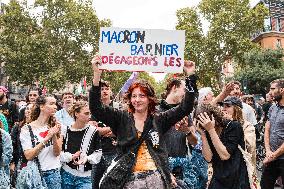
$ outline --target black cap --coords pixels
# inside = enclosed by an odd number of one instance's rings
[[[239,98],[232,96],[227,97],[223,102],[221,102],[217,103],[222,106],[225,104],[231,105],[235,105],[241,107],[239,108],[243,108],[241,100]]]

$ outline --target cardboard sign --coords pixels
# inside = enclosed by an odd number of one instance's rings
[[[105,27],[100,30],[99,52],[102,57],[102,64],[99,69],[114,70],[137,71],[155,72],[180,73],[183,71],[184,59],[185,31],[179,30],[163,30],[131,29],[117,28]]]

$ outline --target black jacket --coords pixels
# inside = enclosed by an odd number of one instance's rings
[[[145,140],[148,149],[150,154],[154,161],[165,183],[166,188],[170,188],[171,179],[170,178],[170,171],[168,165],[168,157],[166,152],[166,148],[164,140],[164,135],[171,127],[173,125],[191,112],[193,108],[194,98],[195,93],[194,90],[186,90],[185,98],[183,100],[180,105],[165,112],[157,113],[153,115],[148,117],[145,123],[146,125],[150,121],[155,123],[150,131],[148,136],[150,136],[156,132],[159,137],[159,145],[154,147],[151,136]],[[101,100],[100,86],[92,86],[90,91],[89,96],[90,109],[93,116],[107,125],[110,126],[113,132],[117,137],[118,145],[118,149],[119,153],[126,153],[135,143],[138,139],[137,131],[135,125],[133,114],[126,111],[119,110],[102,104]],[[188,87],[191,89],[194,87],[190,86]]]

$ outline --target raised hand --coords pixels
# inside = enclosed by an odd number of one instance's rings
[[[97,67],[102,64],[101,57],[98,53],[93,57],[93,58],[91,62],[92,64],[92,66],[94,73],[101,73],[102,71]]]
[[[184,63],[184,68],[183,69],[187,76],[191,75],[195,73],[195,62],[191,61],[189,61],[185,60]]]
[[[93,58],[91,62],[92,63],[93,75],[94,79],[93,77],[93,82],[94,86],[99,86],[100,77],[101,77],[102,70],[100,70],[98,66],[101,65],[102,61],[101,60],[101,56],[98,54],[96,54]]]
[[[234,88],[234,83],[232,82],[227,83],[223,88],[222,91],[223,95],[224,93],[227,97],[231,92],[232,90],[233,92]]]

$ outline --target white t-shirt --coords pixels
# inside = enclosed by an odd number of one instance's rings
[[[53,147],[52,140],[50,140],[41,151],[38,156],[42,172],[43,171],[48,171],[46,170],[56,169],[61,167],[60,159],[60,155],[56,157],[53,153]],[[22,128],[21,132],[20,137],[21,144],[24,151],[33,148],[30,135],[27,124]],[[36,145],[44,140],[48,133],[48,129],[46,125],[45,127],[37,128],[32,128],[35,139],[35,145]]]

